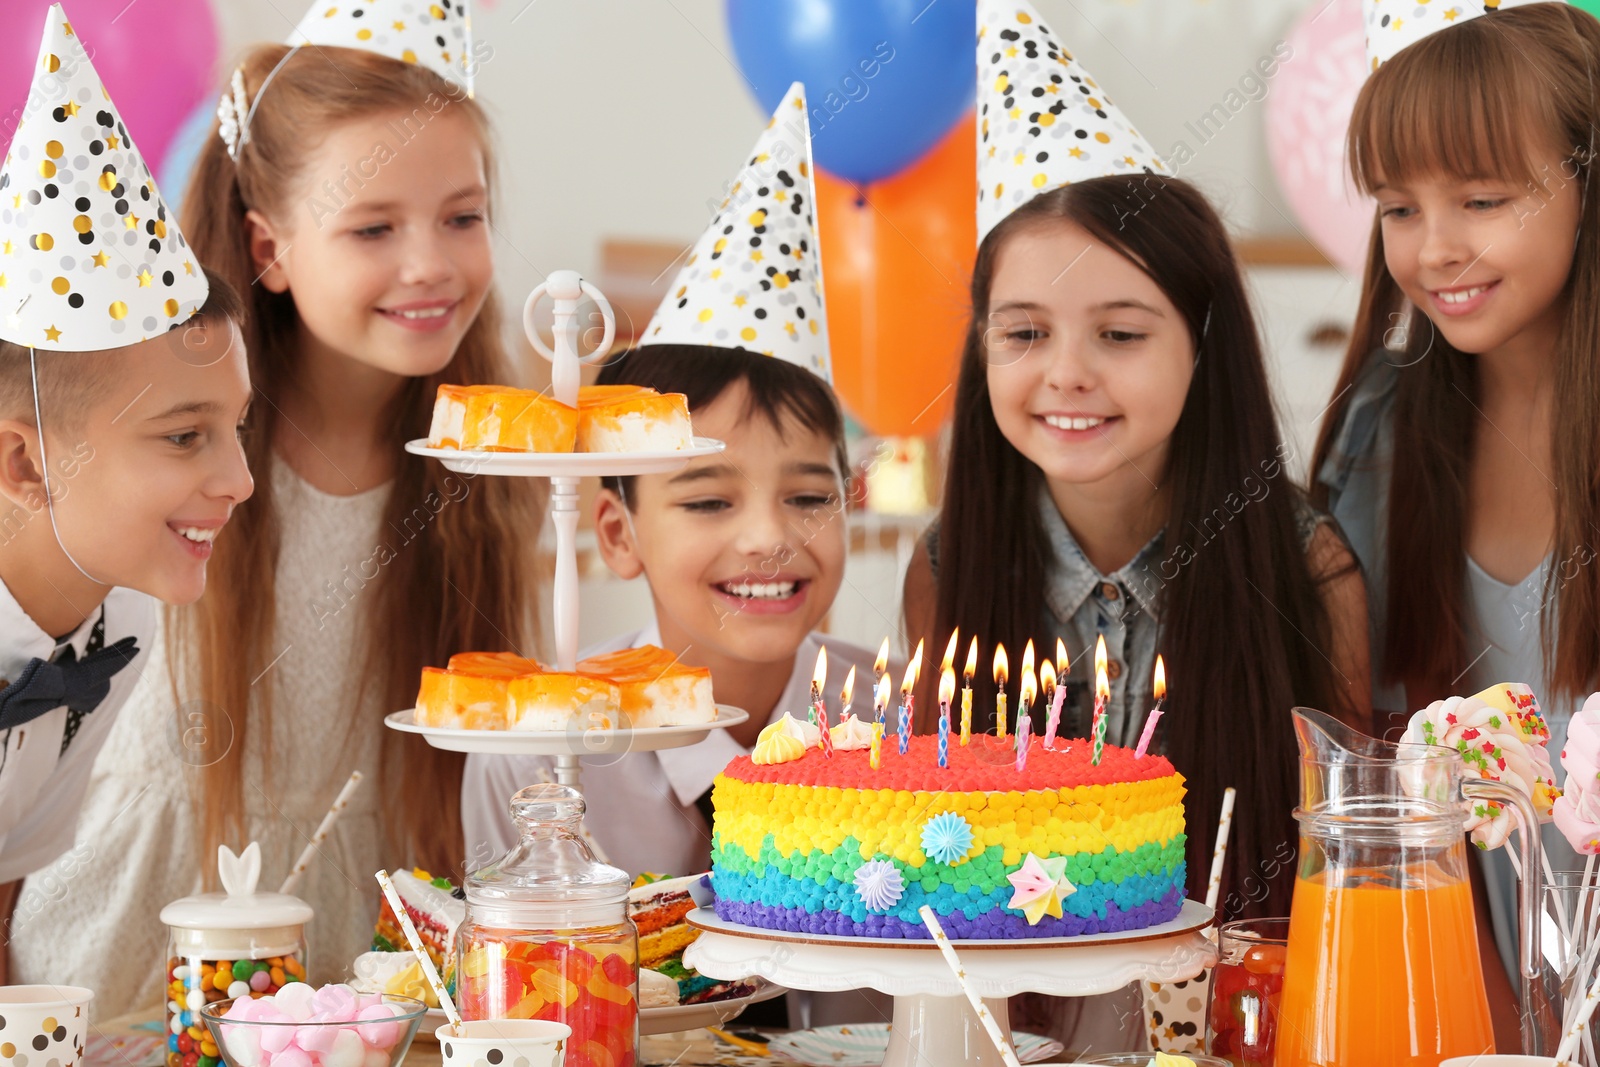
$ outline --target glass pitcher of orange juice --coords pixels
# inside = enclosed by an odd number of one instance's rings
[[[1443,1058],[1495,1051],[1469,882],[1464,828],[1467,802],[1509,806],[1521,821],[1521,898],[1519,902],[1524,1053],[1547,1054],[1533,1020],[1538,977],[1540,888],[1536,814],[1529,799],[1507,784],[1465,777],[1461,757],[1448,747],[1386,743],[1360,734],[1320,711],[1294,709],[1302,772],[1299,863],[1293,897],[1275,1060],[1277,1067],[1435,1067]]]

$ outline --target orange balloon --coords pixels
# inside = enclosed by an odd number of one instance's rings
[[[816,186],[824,283],[835,386],[850,413],[876,434],[887,436],[929,436],[937,433],[953,402],[955,378],[970,309],[969,279],[976,248],[976,183],[974,118],[969,114],[924,158],[893,177],[861,187],[818,170]]]

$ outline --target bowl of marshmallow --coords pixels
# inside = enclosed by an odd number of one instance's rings
[[[314,989],[304,983],[292,983],[271,996],[244,996],[207,1005],[200,1012],[228,1067],[399,1067],[428,1008],[422,1000],[393,994],[361,993],[343,984],[331,984]]]

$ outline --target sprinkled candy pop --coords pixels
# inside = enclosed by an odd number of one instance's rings
[[[1053,696],[1047,696],[1048,709],[1046,729],[1043,741],[1043,747],[1052,748],[1056,738],[1069,675],[1070,665],[1063,641],[1058,637],[1056,641],[1056,657],[1053,675],[1056,681]]]
[[[997,725],[997,737],[1004,738],[1007,734],[1006,686],[1008,678],[1008,660],[1002,643],[997,643],[994,661],[994,678],[997,689],[996,705]]]
[[[1093,744],[1092,765],[1099,766],[1103,758],[1104,740],[1107,730],[1107,711],[1110,693],[1107,669],[1107,653],[1103,634],[1097,638],[1095,657],[1095,684],[1096,688],[1093,724]]]
[[[964,746],[969,743],[971,734],[972,700],[972,684],[976,669],[978,649],[978,641],[975,634],[971,641],[963,672],[964,684],[962,694],[960,744]]]
[[[1554,822],[1576,851],[1592,857],[1600,853],[1600,692],[1587,697],[1581,710],[1574,714],[1569,724],[1566,745],[1560,757],[1566,776],[1562,795],[1554,801],[1552,812]]]
[[[1157,724],[1164,713],[1163,706],[1166,693],[1166,684],[1163,658],[1158,654],[1154,670],[1153,691],[1156,703],[1149,713],[1135,752],[1135,758],[1141,758],[1145,756]]]

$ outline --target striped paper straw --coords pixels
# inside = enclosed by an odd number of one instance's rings
[[[376,872],[376,877],[386,898],[400,923],[407,940],[455,1033],[461,1034],[462,1020],[418,934],[413,922],[386,869]]]
[[[960,986],[998,1052],[1008,1067],[1020,1067],[1019,1061],[991,1013],[966,978],[965,972],[955,951],[931,907],[924,905],[919,910],[919,915],[956,978]]]
[[[1224,794],[1218,830],[1206,898],[1206,906],[1214,911],[1217,907],[1224,863],[1236,795],[1235,787],[1228,787]]]
[[[358,770],[352,773],[293,866],[280,888],[280,893],[288,894],[293,892],[319,847],[328,835],[333,825],[346,807],[363,778],[362,772]]]

